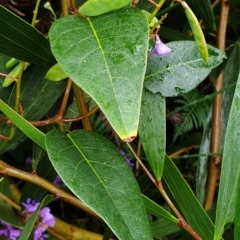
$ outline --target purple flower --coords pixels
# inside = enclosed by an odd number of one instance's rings
[[[46,228],[42,226],[39,226],[39,227],[35,229],[34,234],[34,240],[44,240],[44,238],[48,237],[48,235],[43,233],[46,231]]]
[[[65,186],[65,185],[62,181],[61,177],[60,177],[58,174],[53,182],[53,184],[57,186],[58,187]]]
[[[34,162],[33,161],[31,157],[28,157],[25,161],[26,165],[30,165]]]
[[[3,221],[0,221],[0,224],[4,227],[5,227],[4,229],[0,230],[0,236],[2,236],[8,239],[9,240],[16,240],[20,235],[21,234],[21,230],[17,229],[14,228],[14,227],[7,223]]]
[[[26,203],[22,202],[22,204],[25,208],[28,213],[32,213],[36,210],[40,203],[41,202],[37,202],[33,200],[30,199],[32,198],[27,198]]]
[[[118,149],[121,154],[125,159],[131,168],[132,169],[134,169],[134,163],[133,163],[131,158],[129,156],[123,149],[119,148]]]
[[[55,224],[55,220],[54,216],[50,213],[50,208],[48,207],[44,207],[39,213],[39,215],[42,219],[42,223],[45,225],[50,226],[48,227],[53,227]]]
[[[156,40],[154,49],[153,49],[152,53],[157,55],[160,56],[164,56],[168,55],[171,51],[171,49],[166,46],[161,40],[158,34],[155,35]]]

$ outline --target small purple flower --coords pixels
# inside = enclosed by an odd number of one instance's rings
[[[131,158],[129,156],[123,149],[119,148],[118,149],[121,154],[125,159],[131,168],[132,169],[134,169],[134,163],[133,163]]]
[[[4,229],[0,230],[0,236],[2,236],[8,239],[9,240],[15,240],[20,236],[21,232],[21,230],[17,229],[14,228],[14,227],[7,223],[3,221],[0,221],[0,224],[5,227]]]
[[[32,158],[30,157],[28,157],[25,161],[26,166],[27,165],[31,165],[33,162]]]
[[[43,239],[48,237],[48,235],[43,233],[46,231],[46,228],[42,226],[39,226],[39,227],[35,229],[34,234],[34,240],[45,240]]]
[[[39,213],[39,215],[42,219],[42,223],[50,227],[53,227],[55,224],[55,220],[54,216],[50,213],[50,208],[48,207],[44,207]]]
[[[164,56],[168,55],[171,51],[171,49],[164,44],[161,40],[158,34],[155,35],[156,40],[154,49],[153,49],[152,53],[157,55],[160,56]]]
[[[60,176],[58,174],[53,182],[53,184],[57,186],[58,187],[65,186],[65,185],[62,180]]]
[[[40,204],[40,202],[37,202],[33,200],[30,199],[32,198],[27,198],[26,203],[22,202],[22,204],[25,208],[28,213],[33,213],[37,208]]]

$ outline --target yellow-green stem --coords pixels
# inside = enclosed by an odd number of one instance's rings
[[[148,20],[148,21],[150,24],[152,20],[156,15],[166,0],[160,0],[159,5],[158,3],[158,7],[155,8],[153,12],[150,16]]]
[[[35,8],[33,14],[32,23],[30,24],[34,27],[36,23],[36,20],[39,7],[41,0],[37,0],[36,3]]]

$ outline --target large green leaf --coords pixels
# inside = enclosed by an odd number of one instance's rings
[[[219,190],[217,205],[215,227],[214,240],[220,239],[224,229],[224,225],[229,222],[233,220],[235,211],[237,194],[239,181],[240,171],[240,166],[238,158],[240,154],[240,147],[239,149],[240,141],[240,130],[238,122],[240,117],[240,73],[238,79],[238,80],[230,112],[225,139],[225,140],[221,170]]]
[[[176,96],[180,93],[184,93],[188,92],[193,89],[201,82],[205,79],[212,69],[217,66],[222,62],[225,57],[225,53],[213,47],[208,46],[209,56],[209,64],[205,63],[200,56],[195,45],[195,42],[191,41],[177,41],[166,44],[168,47],[172,49],[172,51],[169,55],[162,57],[156,55],[152,55],[148,61],[148,63],[145,80],[145,87],[153,93],[160,92],[162,96],[169,97]]]
[[[142,196],[135,178],[131,170],[126,161],[112,143],[102,136],[92,132],[82,130],[74,131],[67,135],[57,130],[52,130],[46,136],[46,147],[51,161],[54,167],[64,182],[76,196],[97,213],[109,226],[119,239],[135,240],[144,239],[153,239]]]
[[[152,169],[157,180],[161,180],[164,163],[165,156],[166,138],[166,118],[165,99],[158,93],[154,94],[145,89],[144,88],[142,99],[142,103],[140,120],[139,131],[140,139],[142,144],[148,161]]]
[[[43,65],[48,65],[54,63],[55,61],[50,49],[49,42],[40,32],[29,24],[6,9],[0,5],[0,52],[9,56],[14,57],[18,59],[36,64]]]
[[[120,10],[99,16],[85,19],[78,16],[70,16],[61,18],[55,22],[50,29],[49,36],[52,50],[54,55],[64,71],[72,80],[92,97],[100,107],[108,119],[114,129],[122,139],[130,140],[136,136],[139,120],[141,100],[141,96],[146,65],[148,45],[148,25],[147,20],[141,11],[136,8],[125,8]]]
[[[66,82],[64,81],[54,83],[43,78],[48,70],[48,67],[41,66],[31,65],[24,73],[22,81],[21,104],[23,111],[23,117],[30,121],[35,121],[39,120],[46,114],[61,95],[65,88]],[[22,140],[23,134],[20,130],[16,129],[15,134],[12,140],[8,141],[0,140],[0,153],[2,154],[17,143]],[[16,90],[14,85],[10,94],[8,90],[12,88],[0,88],[0,93],[1,99],[13,108],[15,104],[15,98]],[[8,136],[10,128],[6,123],[2,122],[0,125],[0,133]],[[5,90],[9,95],[5,94]],[[3,114],[0,112],[1,116]]]
[[[202,207],[194,195],[186,181],[183,178],[181,174],[168,156],[166,156],[164,166],[163,176],[166,183],[171,193],[184,216],[187,221],[200,236],[205,240],[212,240],[214,233],[214,226],[207,214]]]

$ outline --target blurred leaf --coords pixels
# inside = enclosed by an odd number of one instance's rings
[[[37,66],[32,64],[23,75],[22,84],[21,101],[21,105],[23,109],[23,117],[30,121],[36,121],[41,119],[50,109],[55,103],[64,91],[66,83],[65,81],[55,82],[48,81],[43,77],[47,71],[48,67]],[[17,144],[21,141],[24,135],[20,130],[16,129],[15,134],[12,140],[8,141],[0,140],[0,155]],[[7,96],[3,93],[5,89],[9,94],[9,88],[2,89],[0,88],[0,95],[2,100],[6,102],[9,106],[14,107],[15,101],[16,88],[15,85],[12,89],[11,93]],[[10,127],[6,123],[0,122],[0,133],[9,136]]]
[[[166,210],[159,205],[154,202],[150,199],[144,195],[142,195],[144,200],[145,206],[147,210],[147,212],[154,215],[168,220],[176,224],[178,223],[178,219],[172,215]]]
[[[42,148],[45,149],[45,135],[30,123],[26,120],[0,99],[0,109],[21,131],[28,137]]]
[[[214,232],[214,226],[210,219],[193,193],[187,183],[183,178],[181,174],[176,167],[170,158],[166,155],[165,161],[163,175],[165,181],[171,193],[184,216],[186,220],[201,237],[205,240],[212,240]]]
[[[235,240],[239,240],[240,238],[240,181],[238,182],[237,193],[236,204],[235,213],[234,230],[234,238]]]
[[[225,224],[232,221],[234,217],[236,202],[236,197],[238,189],[239,178],[240,172],[240,167],[238,157],[235,157],[240,155],[240,151],[239,147],[240,143],[240,129],[238,124],[240,116],[240,75],[239,73],[238,80],[230,112],[225,139],[221,169],[220,181],[218,198],[217,202],[216,219],[215,224],[216,226],[214,236],[214,240],[220,239],[224,229]]]
[[[40,65],[48,65],[52,64],[56,62],[51,52],[49,42],[37,29],[33,27],[29,24],[0,5],[0,52],[9,56],[28,62]]]
[[[29,239],[29,237],[33,229],[35,223],[38,217],[39,212],[44,206],[46,202],[48,203],[54,200],[54,197],[51,195],[47,195],[41,202],[40,204],[36,210],[31,216],[24,227],[22,232],[18,240],[25,240]]]
[[[188,40],[194,40],[194,38],[186,34],[173,29],[165,26],[161,26],[161,30],[160,33],[162,37],[163,35],[163,38],[171,41]]]
[[[65,184],[71,189],[73,193],[102,218],[108,225],[119,239],[137,239],[152,239],[150,227],[148,220],[146,211],[140,191],[135,178],[127,162],[112,143],[102,136],[92,132],[82,130],[74,131],[67,135],[57,130],[52,130],[46,136],[46,148],[53,165]]]
[[[155,239],[161,239],[167,235],[175,233],[179,231],[180,231],[180,229],[178,225],[166,220],[167,219],[159,219],[155,221],[151,224],[151,230],[152,228],[153,235]]]
[[[122,140],[129,140],[136,137],[140,113],[141,96],[147,57],[148,43],[148,25],[147,20],[143,14],[138,8],[130,8],[126,8],[96,17],[90,18],[82,18],[78,16],[70,16],[61,18],[54,22],[50,30],[49,35],[52,50],[63,70],[71,79],[94,99],[106,116],[110,123]],[[67,44],[70,48],[65,48]]]
[[[201,142],[199,150],[199,154],[206,154],[206,156],[199,156],[197,164],[196,184],[196,195],[200,203],[203,205],[205,198],[206,184],[208,173],[208,166],[209,160],[208,162],[209,156],[207,155],[210,151],[211,134],[212,114],[212,108],[210,108],[209,112],[208,117],[206,120],[203,133]]]
[[[161,97],[159,93],[154,94],[145,89],[143,91],[141,111],[140,117],[139,132],[141,142],[148,161],[155,176],[157,180],[161,180],[164,163],[165,156],[166,138],[166,113],[165,98]]]
[[[13,210],[12,206],[1,198],[0,199],[0,209],[1,213],[0,216],[0,220],[2,220],[14,226],[19,227],[21,226],[16,215]],[[9,189],[9,184],[10,184],[7,178],[3,179],[1,179],[0,184],[0,192],[8,197],[11,197],[6,194]]]
[[[169,97],[176,96],[180,93],[184,93],[188,92],[197,86],[201,82],[205,79],[212,69],[217,66],[222,62],[225,57],[225,53],[213,47],[208,46],[209,56],[209,63],[207,64],[203,61],[198,52],[194,42],[190,41],[179,41],[177,42],[172,42],[167,44],[168,47],[172,49],[172,51],[169,55],[162,57],[156,55],[152,55],[148,61],[148,65],[144,85],[147,89],[154,93],[159,92],[165,97]]]
[[[240,42],[236,42],[233,46],[232,50],[228,58],[225,66],[224,67],[224,72],[223,89],[232,84],[237,82],[240,70]],[[235,87],[233,87],[223,92],[222,101],[222,109],[221,130],[221,151],[223,150],[225,138],[226,131],[229,119],[229,116],[232,103],[235,90]]]
[[[211,1],[209,0],[196,0],[198,1],[192,0],[188,0],[189,5],[198,13],[203,20],[212,30],[216,30],[215,20],[211,5]]]

